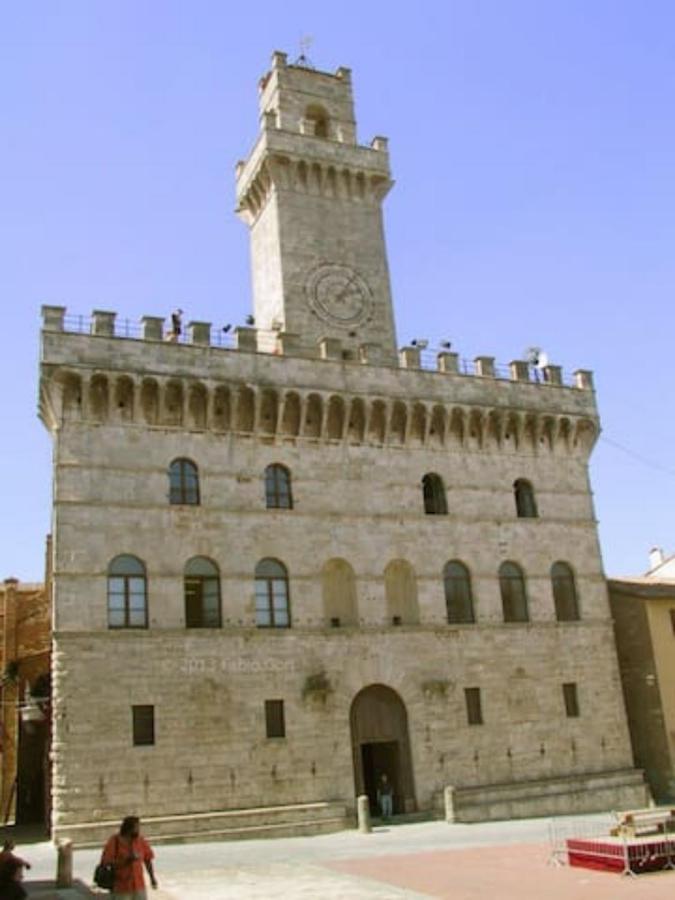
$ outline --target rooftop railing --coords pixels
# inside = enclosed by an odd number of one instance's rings
[[[290,356],[339,360],[349,362],[391,365],[391,360],[384,357],[381,346],[376,344],[363,344],[356,348],[344,345],[337,338],[325,338],[314,345],[304,343],[298,335],[246,326],[220,328],[206,322],[190,321],[176,334],[163,317],[144,316],[140,321],[119,317],[113,312],[95,310],[91,316],[67,314],[64,307],[43,306],[43,330],[76,333],[127,339],[170,343]],[[456,375],[593,390],[592,371],[576,370],[571,377],[555,364],[538,365],[526,360],[514,360],[507,364],[496,363],[493,357],[485,356],[468,359],[449,349],[446,345],[437,349],[412,345],[401,348],[398,361],[401,368],[439,372]]]

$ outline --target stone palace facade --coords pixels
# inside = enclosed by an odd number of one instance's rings
[[[588,476],[588,459],[599,430],[592,375],[580,370],[569,385],[553,364],[534,375],[527,361],[513,361],[507,374],[482,356],[468,373],[448,347],[430,359],[417,345],[397,349],[381,207],[391,183],[386,138],[357,144],[350,70],[325,73],[294,64],[278,52],[260,86],[261,130],[249,158],[237,166],[238,213],[251,230],[255,326],[236,328],[232,346],[215,343],[209,323],[192,321],[178,340],[166,340],[164,320],[146,315],[136,334],[122,335],[111,312],[97,310],[84,330],[59,307],[43,307],[40,414],[54,441],[53,831],[81,843],[100,839],[125,814],[139,812],[150,835],[283,834],[343,827],[352,821],[357,794],[374,795],[375,781],[384,771],[393,783],[395,813],[442,814],[445,788],[454,787],[454,814],[465,821],[643,805],[643,777],[633,766]]]

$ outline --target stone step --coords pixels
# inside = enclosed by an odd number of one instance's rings
[[[181,815],[142,818],[143,833],[151,841],[157,842],[180,840],[211,840],[243,837],[247,835],[262,836],[317,833],[322,830],[333,831],[350,827],[354,824],[344,804],[328,802],[314,803],[217,811]],[[70,839],[75,847],[98,846],[119,828],[119,821],[112,821],[90,822],[59,826],[55,830],[54,839]]]
[[[353,822],[342,816],[338,817],[302,822],[254,825],[224,830],[204,831],[185,834],[172,834],[148,836],[149,841],[155,845],[169,843],[208,842],[212,841],[301,836],[331,833],[353,827]]]

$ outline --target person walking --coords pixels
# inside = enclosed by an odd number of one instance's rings
[[[140,833],[140,819],[134,815],[123,818],[118,834],[112,835],[105,844],[101,859],[102,864],[112,864],[114,868],[114,884],[111,896],[114,900],[146,900],[147,896],[145,888],[143,869],[146,868],[153,890],[159,886],[153,868],[154,851]]]

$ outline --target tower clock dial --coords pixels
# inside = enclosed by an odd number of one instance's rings
[[[357,272],[348,266],[336,264],[322,264],[311,272],[306,282],[306,291],[309,303],[318,316],[330,324],[347,327],[360,324],[368,315],[372,301],[371,291],[363,277]]]

